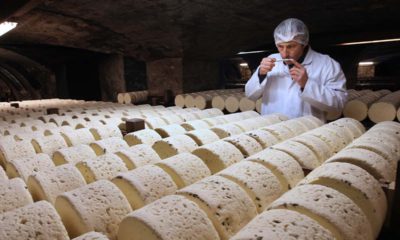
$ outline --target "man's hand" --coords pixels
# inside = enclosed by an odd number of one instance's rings
[[[265,75],[272,70],[275,65],[276,58],[263,58],[260,64],[259,73],[261,75]]]
[[[291,61],[294,65],[295,66],[290,69],[290,74],[292,79],[298,84],[299,84],[301,88],[304,88],[307,82],[308,78],[307,72],[305,68],[299,63],[295,60],[292,59]]]

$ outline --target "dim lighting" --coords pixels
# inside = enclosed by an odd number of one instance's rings
[[[367,41],[363,41],[355,42],[341,43],[336,45],[339,45],[343,46],[352,45],[356,45],[367,44],[380,43],[391,42],[400,41],[400,38],[395,38],[391,39],[375,40]]]
[[[8,21],[1,23],[0,26],[0,36],[8,32],[16,27],[18,23],[14,22],[6,22]]]
[[[248,64],[246,63],[240,63],[240,66],[244,67],[248,67]]]
[[[359,64],[357,65],[362,66],[369,66],[374,65],[374,62],[367,61],[365,62],[359,62]]]

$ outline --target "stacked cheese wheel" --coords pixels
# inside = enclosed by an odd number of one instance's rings
[[[371,105],[368,111],[368,116],[370,120],[376,123],[384,121],[392,121],[396,119],[400,119],[400,111],[398,111],[398,110],[400,106],[400,91],[397,91],[384,96],[375,102]]]
[[[128,104],[132,103],[133,104],[137,103],[144,102],[147,100],[148,96],[148,91],[146,90],[142,91],[135,91],[131,92],[119,93],[117,95],[117,99],[118,103],[123,103]]]

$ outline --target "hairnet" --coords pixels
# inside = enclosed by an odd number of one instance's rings
[[[294,18],[290,18],[283,21],[275,28],[274,33],[275,44],[281,43],[284,42],[295,41],[303,45],[307,45],[309,40],[309,34],[307,26],[301,20]]]

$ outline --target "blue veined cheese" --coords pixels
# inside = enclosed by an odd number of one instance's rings
[[[155,131],[163,138],[165,138],[177,135],[184,134],[186,131],[187,130],[180,125],[178,124],[171,124],[164,126],[155,128]]]
[[[333,155],[333,151],[327,143],[321,139],[313,135],[306,133],[301,135],[299,135],[289,140],[293,141],[298,142],[308,147],[316,155],[318,159],[321,164],[327,160],[327,159]]]
[[[264,149],[273,145],[281,141],[271,133],[270,132],[259,129],[255,130],[254,130],[246,132],[245,134],[253,138],[259,143],[260,143],[263,149]]]
[[[151,146],[152,145],[157,141],[162,139],[162,138],[155,130],[149,129],[145,129],[141,130],[129,133],[128,134],[124,136],[124,140],[128,143],[129,146],[131,146],[139,144],[147,144]]]
[[[380,183],[371,175],[366,171],[359,167],[348,163],[335,162],[324,164],[317,168],[309,174],[298,185],[309,184],[317,184],[332,188],[340,192],[345,195],[358,205],[367,217],[371,225],[375,238],[377,238],[384,221],[387,209],[387,202],[385,194],[382,189]]]
[[[253,138],[245,134],[240,134],[238,135],[225,138],[222,140],[232,144],[241,151],[241,152],[245,158],[263,150],[262,146]]]
[[[292,140],[289,140],[276,144],[271,147],[272,148],[276,150],[282,151],[292,156],[295,160],[299,162],[302,167],[308,169],[313,169],[317,167],[321,164],[314,152],[312,151],[306,146],[298,142],[296,142]]]
[[[383,180],[387,182],[391,182],[395,180],[396,168],[382,156],[372,151],[366,149],[360,148],[348,148],[344,149],[327,160],[326,163],[331,162],[344,162],[353,164],[362,168],[368,172],[378,180]]]
[[[20,178],[15,178],[8,180],[0,180],[0,214],[26,205],[33,203],[33,200],[31,195],[27,189],[25,182]]]
[[[201,159],[194,155],[190,153],[182,153],[177,155],[176,155],[158,162],[155,164],[161,168],[170,175],[178,187],[179,189],[189,185],[211,175],[211,173],[207,166]]]
[[[126,149],[130,146],[121,138],[117,137],[110,137],[112,138],[108,138],[96,141],[90,144],[90,146],[98,156],[107,153],[114,153],[119,151],[120,150]]]
[[[309,184],[311,185],[305,185],[297,186],[283,195],[271,204],[269,208],[272,209],[287,209],[299,212],[313,219],[325,228],[329,230],[335,237],[337,239],[370,240],[374,239],[373,233],[370,227],[368,219],[361,209],[349,198],[343,194],[331,188],[320,185]]]
[[[346,146],[354,140],[353,135],[347,128],[335,125],[329,124],[325,124],[325,125],[321,127],[323,129],[327,131],[329,131],[336,134],[337,135],[342,139],[344,140]]]
[[[49,169],[53,168],[55,166],[53,162],[48,155],[43,153],[40,153],[33,156],[16,159],[7,163],[6,165],[6,169],[7,175],[11,178],[16,177],[20,177],[26,182],[29,176],[34,173],[42,170]]]
[[[116,126],[114,125],[108,125],[98,124],[100,125],[90,127],[90,130],[93,135],[95,139],[95,140],[99,140],[114,137],[116,137],[123,138],[121,130]]]
[[[358,120],[351,118],[342,118],[330,123],[329,124],[329,125],[333,125],[341,127],[343,127],[349,130],[353,136],[353,139],[355,139],[359,137],[363,134],[365,133],[365,128]]]
[[[200,129],[196,130],[193,130],[186,133],[184,134],[190,137],[196,142],[198,146],[201,146],[210,143],[220,140],[220,139],[216,133],[209,129]]]
[[[227,123],[229,124],[217,125],[211,128],[211,130],[215,132],[221,139],[227,137],[237,135],[243,133],[245,130],[241,128],[233,123]]]
[[[92,134],[88,128],[84,128],[80,129],[71,131],[65,131],[61,132],[61,134],[69,147],[74,146],[76,146],[82,144],[89,144],[95,141],[93,134]]]
[[[133,209],[137,209],[158,199],[164,196],[172,194],[179,188],[177,186],[169,174],[159,167],[154,165],[146,165],[130,171],[117,175],[112,181],[124,194]]]
[[[257,215],[257,209],[251,199],[241,187],[232,181],[220,176],[210,176],[178,191],[177,194],[185,196],[200,206],[202,210],[206,212],[208,216],[213,223],[220,236],[221,240],[225,240],[230,238],[249,222],[253,218]]]
[[[85,179],[86,183],[91,183],[103,179],[111,179],[120,173],[128,171],[128,170],[123,160],[119,158],[116,154],[108,153],[97,157],[79,162],[75,165],[81,173]]]
[[[176,195],[171,195],[162,198],[142,208],[131,213],[124,218],[120,225],[118,233],[118,239],[121,240],[182,240],[190,239],[207,240],[220,240],[219,236],[207,214],[195,203],[182,196]]]
[[[60,166],[49,169],[42,170],[33,174],[28,177],[27,184],[29,190],[32,196],[35,201],[46,200],[53,204],[54,204],[57,196],[63,193],[80,187],[86,185],[86,181],[77,168],[72,164],[65,164]]]
[[[0,166],[0,181],[7,180],[8,180],[8,178],[5,171],[4,171],[3,167]]]
[[[171,113],[171,114],[166,115],[161,117],[164,121],[166,121],[167,124],[179,124],[183,122],[184,120],[179,115]]]
[[[100,180],[93,183],[89,184],[68,192],[63,193],[56,198],[55,207],[59,214],[71,238],[76,237],[88,232],[93,231],[101,232],[111,239],[116,239],[119,224],[126,215],[132,211],[132,209],[123,193],[112,182],[105,180]]]
[[[203,129],[207,129],[213,126],[211,125],[205,121],[200,119],[198,120],[194,120],[182,123],[181,124],[182,127],[187,131],[198,130]]]
[[[92,231],[87,233],[86,233],[78,237],[71,239],[74,240],[109,240],[109,238],[101,233]]]
[[[31,143],[35,149],[36,153],[44,153],[50,155],[48,156],[52,156],[54,152],[60,149],[68,147],[67,143],[66,142],[63,137],[59,134],[54,134],[52,135],[38,138],[32,139]]]
[[[265,211],[259,215],[243,228],[233,237],[231,238],[232,240],[255,239],[281,240],[286,239],[294,240],[297,239],[307,239],[330,240],[334,240],[336,239],[329,230],[320,225],[317,221],[305,215],[294,211],[283,209],[274,209]]]
[[[146,144],[137,144],[139,145],[134,145],[126,149],[121,150],[115,153],[117,155],[123,160],[129,171],[130,170],[135,169],[135,168],[146,165],[150,164],[155,163],[161,160],[159,156],[152,147]]]
[[[0,239],[14,240],[29,239],[47,239],[68,240],[70,239],[66,230],[59,216],[53,206],[48,201],[39,201],[11,211],[1,214],[0,215]]]
[[[260,129],[262,130],[270,132],[272,134],[281,141],[282,141],[286,140],[295,136],[295,133],[293,132],[283,124],[285,122],[274,124]]]
[[[188,136],[183,134],[179,135],[176,135],[171,137],[165,138],[154,143],[152,147],[157,152],[161,159],[164,159],[175,155],[180,153],[187,152],[191,152],[197,148],[198,146],[194,140]]]
[[[306,115],[308,116],[304,116],[296,119],[305,125],[310,127],[310,129],[317,128],[323,125],[324,123],[319,119],[311,115]]]
[[[286,191],[294,187],[300,180],[304,178],[304,174],[302,169],[300,165],[293,157],[286,153],[275,149],[268,148],[250,157],[245,159],[246,161],[250,161],[259,163],[268,168],[277,177],[281,184],[283,191]]]
[[[226,115],[221,115],[223,116],[219,116],[207,118],[200,119],[206,122],[211,126],[221,125],[224,124],[228,123],[228,121],[224,119],[224,116]]]
[[[82,161],[94,158],[97,156],[93,149],[88,145],[81,144],[76,146],[65,148],[60,149],[55,152],[54,153],[52,159],[54,163],[56,166],[69,163],[74,164],[80,161]]]
[[[347,142],[338,135],[331,131],[327,131],[323,126],[318,128],[317,128],[307,132],[307,134],[309,134],[318,137],[327,143],[333,151],[335,153],[336,153],[343,149],[347,144]]]
[[[267,168],[260,164],[256,162],[248,161],[241,161],[241,162],[234,164],[216,174],[216,175],[224,177],[236,183],[243,188],[253,201],[257,208],[258,212],[262,212],[267,206],[284,193],[280,182],[278,178]]]
[[[241,160],[244,158],[242,153],[235,146],[228,142],[222,141],[224,140],[219,140],[219,141],[204,145],[196,149],[192,153],[202,159],[211,171],[213,174]]]

